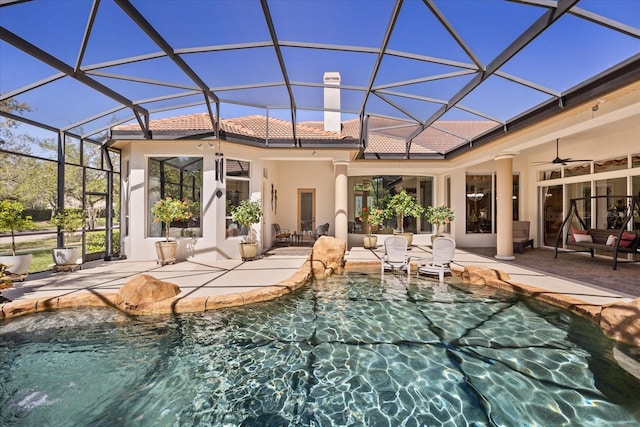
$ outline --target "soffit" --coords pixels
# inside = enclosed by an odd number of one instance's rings
[[[111,127],[125,125],[145,138],[154,138],[153,128],[167,118],[208,121],[210,128],[193,122],[189,138],[208,138],[222,131],[250,145],[299,147],[343,143],[346,149],[358,144],[362,158],[445,158],[509,130],[516,119],[542,106],[555,115],[574,94],[595,99],[616,86],[606,87],[606,74],[626,61],[640,66],[640,2],[579,0],[541,1],[532,0],[455,2],[434,0],[384,2],[322,1],[296,2],[276,0],[249,2],[225,1],[209,2],[104,0],[96,2],[33,1],[0,2],[0,100],[26,102],[33,108],[18,115],[26,121],[108,143]],[[322,76],[325,71],[338,71],[340,76],[342,132],[330,135],[321,130],[324,105]],[[638,77],[629,71],[621,86]],[[602,77],[597,86],[587,86],[598,76]]]

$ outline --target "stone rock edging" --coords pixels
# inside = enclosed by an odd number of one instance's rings
[[[1,304],[0,319],[58,309],[92,307],[112,307],[133,315],[184,313],[198,312],[238,306],[275,299],[298,289],[314,278],[322,278],[345,271],[359,271],[379,268],[379,261],[352,261],[347,264],[344,259],[347,244],[335,238],[323,236],[315,242],[310,256],[296,273],[281,282],[249,291],[224,295],[192,298],[179,296],[180,291],[177,285],[159,280],[149,275],[136,275],[116,293],[101,294],[85,292],[74,295],[16,301]],[[565,309],[590,319],[600,326],[605,334],[614,340],[640,347],[640,297],[628,303],[619,302],[601,305],[590,304],[569,295],[554,292],[528,285],[511,282],[508,274],[502,271],[479,266],[467,266],[463,268],[453,266],[452,274],[468,284],[480,286],[490,286],[531,297]]]
[[[480,286],[489,286],[530,297],[567,310],[591,320],[600,327],[607,336],[616,341],[640,347],[640,297],[628,303],[619,302],[602,305],[591,304],[566,294],[558,293],[528,285],[512,282],[509,274],[503,271],[480,266],[471,265],[464,267],[452,265],[452,275],[459,278],[465,283]],[[377,271],[380,267],[379,261],[348,261],[345,267],[346,271]]]
[[[346,243],[334,238],[323,236],[315,242],[311,255],[296,273],[279,283],[245,292],[241,292],[224,295],[191,298],[179,296],[180,290],[177,285],[159,280],[148,274],[137,275],[119,289],[118,293],[92,293],[84,291],[75,295],[71,295],[14,301],[2,304],[0,308],[0,319],[4,319],[51,310],[70,308],[111,307],[133,315],[191,313],[245,305],[274,299],[299,289],[314,277],[323,278],[343,271]]]
[[[605,335],[616,341],[640,347],[640,297],[628,302],[616,302],[603,305],[590,304],[574,297],[563,293],[558,293],[528,285],[511,282],[508,274],[501,271],[479,266],[467,266],[462,270],[453,271],[454,274],[461,278],[463,282],[475,285],[488,285],[512,292],[525,295],[568,310],[574,313],[590,319],[601,327]]]

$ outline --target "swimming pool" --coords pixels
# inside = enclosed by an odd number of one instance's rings
[[[547,305],[488,288],[441,285],[430,280],[387,275],[383,284],[378,276],[352,275],[331,277],[278,300],[244,307],[190,315],[131,318],[109,309],[54,312],[14,319],[0,324],[0,424],[12,426],[114,425],[155,426],[213,425],[228,426],[283,425],[304,426],[533,425],[625,426],[640,423],[640,382],[617,366],[612,357],[613,345],[593,323]]]

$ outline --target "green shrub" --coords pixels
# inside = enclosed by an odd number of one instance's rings
[[[86,233],[86,252],[91,253],[106,252],[106,243],[105,234],[104,230],[99,232]],[[112,230],[112,251],[114,253],[109,255],[120,255],[120,234],[119,230]]]

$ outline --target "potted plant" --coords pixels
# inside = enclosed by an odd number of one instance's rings
[[[52,251],[53,259],[57,266],[75,266],[81,257],[81,248],[76,246],[72,247],[68,246],[74,233],[84,225],[84,216],[81,210],[67,208],[58,211],[56,215],[49,221],[56,226],[63,236],[63,243],[62,247],[54,248]]]
[[[253,224],[258,224],[262,215],[261,201],[245,199],[237,206],[232,211],[231,216],[233,221],[238,223],[241,226],[246,227],[248,231],[247,235],[240,244],[240,255],[243,260],[250,260],[256,257],[258,247],[255,234],[251,228]]]
[[[32,254],[25,254],[17,255],[16,250],[15,233],[19,231],[35,229],[31,216],[22,216],[25,208],[21,202],[13,200],[4,200],[0,202],[0,232],[5,232],[9,231],[11,234],[11,256],[0,256],[0,264],[8,266],[7,271],[13,274],[22,276],[27,274],[32,260]]]
[[[190,210],[191,209],[190,202],[185,199],[175,199],[168,196],[163,199],[158,200],[151,209],[151,213],[153,217],[154,222],[159,222],[163,224],[165,236],[165,241],[159,241],[155,243],[157,256],[157,263],[163,265],[175,263],[176,259],[177,246],[177,242],[170,240],[170,226],[173,221],[184,221],[190,218],[192,214]]]
[[[401,192],[394,195],[389,201],[387,205],[387,211],[390,216],[396,216],[399,233],[396,233],[403,235],[407,240],[410,246],[412,242],[413,233],[404,233],[404,217],[419,217],[424,212],[424,208],[420,205],[414,197],[409,195],[406,190],[402,190]]]
[[[432,243],[437,237],[441,236],[444,227],[448,224],[453,221],[455,217],[454,213],[452,209],[444,205],[438,206],[428,206],[426,213],[426,220],[434,226],[434,233],[432,237]]]
[[[381,225],[384,221],[385,215],[383,210],[375,207],[370,208],[363,207],[358,218],[363,224],[365,228],[367,235],[363,236],[363,246],[368,249],[375,248],[377,247],[377,236],[371,235],[372,227]]]

